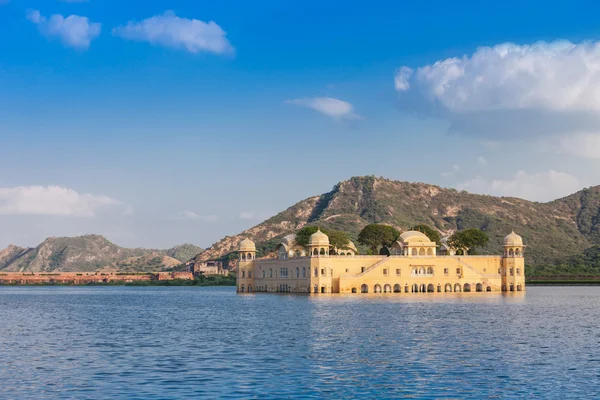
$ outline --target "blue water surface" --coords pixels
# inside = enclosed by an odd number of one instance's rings
[[[0,287],[0,399],[91,398],[173,399],[186,398],[472,398],[600,398],[600,287],[529,287],[526,293],[453,293],[357,295],[318,295],[236,294],[234,288],[151,287]]]

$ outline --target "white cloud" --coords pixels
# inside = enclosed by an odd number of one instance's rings
[[[112,198],[102,195],[80,194],[74,190],[57,186],[22,186],[11,188],[0,188],[0,215],[45,215],[75,217],[93,217],[103,214],[128,215],[132,212],[131,206]]]
[[[486,159],[484,157],[480,156],[481,157],[477,157],[477,162],[481,165],[486,166],[488,163]]]
[[[86,17],[76,15],[72,15],[65,17],[59,14],[55,14],[46,19],[38,10],[29,10],[27,13],[28,20],[37,25],[41,33],[48,37],[58,37],[65,46],[81,49],[85,49],[89,48],[91,41],[98,37],[101,31],[101,23],[93,23]]]
[[[361,117],[354,113],[352,104],[341,100],[329,97],[314,97],[312,98],[303,98],[290,100],[286,101],[287,104],[291,104],[309,108],[331,117],[338,119],[357,119]]]
[[[458,172],[460,171],[460,166],[455,164],[456,165],[453,165],[451,170],[443,172],[440,175],[443,177],[450,177],[454,175]]]
[[[218,216],[214,215],[200,215],[192,211],[187,210],[185,211],[179,212],[175,218],[173,219],[182,220],[199,220],[207,222],[213,222],[218,220]]]
[[[480,176],[478,176],[473,179],[462,183],[457,186],[458,189],[465,190],[475,193],[524,198],[525,199],[535,201],[550,201],[573,193],[579,190],[583,187],[582,183],[574,176],[567,173],[551,170],[544,173],[539,173],[529,174],[524,171],[519,171],[513,179],[503,180],[488,180]]]
[[[529,45],[519,45],[508,43],[478,48],[473,54],[441,60],[412,70],[406,67],[400,68],[395,75],[395,86],[399,94],[399,107],[449,119],[451,132],[481,136],[492,142],[506,139],[542,137],[546,140],[560,141],[567,135],[584,132],[580,138],[583,142],[596,144],[600,137],[600,48],[600,42],[573,43],[562,41],[540,42]],[[596,151],[573,151],[569,143],[564,143],[558,148],[567,153],[587,157],[598,157]]]
[[[248,211],[244,212],[241,212],[239,216],[240,219],[250,220],[257,219],[257,218],[254,212]]]
[[[183,49],[191,53],[208,52],[219,54],[233,53],[233,48],[226,37],[226,32],[214,21],[205,22],[200,20],[177,17],[173,11],[166,11],[165,13],[140,21],[130,21],[127,25],[114,28],[113,34],[128,40],[149,42],[154,45],[159,45],[179,49]]]

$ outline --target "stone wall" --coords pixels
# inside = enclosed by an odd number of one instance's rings
[[[68,284],[108,283],[121,282],[126,282],[164,280],[182,279],[189,280],[193,279],[193,275],[188,272],[169,272],[136,274],[104,273],[76,272],[68,273],[0,273],[0,283],[7,284],[51,284],[55,283]]]

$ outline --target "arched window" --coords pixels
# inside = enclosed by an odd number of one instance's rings
[[[300,270],[298,266],[296,269],[296,277],[299,278],[300,276]]]
[[[426,255],[425,249],[423,248],[422,247],[419,251],[419,255],[422,256]]]
[[[323,248],[321,248],[319,254],[321,255],[325,255],[325,249]]]
[[[361,287],[361,293],[368,293],[368,286],[366,284],[362,284]]]
[[[273,271],[274,270],[270,269],[270,278],[273,278]]]
[[[519,257],[521,254],[521,250],[517,248],[515,251],[515,256]]]
[[[266,278],[266,271],[263,270],[262,273],[262,278]]]
[[[304,279],[306,276],[306,267],[303,267],[303,274],[302,275]]]
[[[414,266],[411,270],[411,275],[417,275],[417,268],[415,267]]]
[[[511,248],[509,251],[509,256],[514,256],[514,250]]]
[[[242,270],[242,278],[245,278],[245,270]]]
[[[314,277],[318,277],[318,269],[316,268],[314,268]]]
[[[242,253],[242,260],[246,261],[244,260],[246,260],[246,256],[245,253]]]
[[[432,267],[428,267],[427,270],[427,274],[429,275],[433,275],[433,269]]]
[[[247,254],[247,259],[250,260],[252,259],[252,254],[250,253]]]
[[[422,266],[419,270],[419,275],[425,275],[425,268],[423,267]]]
[[[248,278],[252,278],[252,272],[250,269],[248,272]]]
[[[316,247],[313,252],[313,255],[318,255],[318,250]]]
[[[412,248],[411,254],[413,255],[411,256],[417,256],[418,254],[418,250],[416,248]]]
[[[433,254],[433,250],[430,248],[428,248],[427,251],[427,255],[432,256]]]

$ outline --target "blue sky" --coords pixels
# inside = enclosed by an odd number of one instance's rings
[[[8,244],[34,245],[48,236],[99,233],[124,246],[165,247],[187,242],[205,246],[251,226],[302,199],[328,191],[336,182],[358,175],[376,175],[398,180],[419,181],[483,193],[549,200],[597,183],[600,152],[600,54],[596,44],[600,31],[595,17],[600,7],[592,2],[563,3],[543,1],[465,2],[327,1],[116,1],[0,0],[0,225],[0,248]]]

